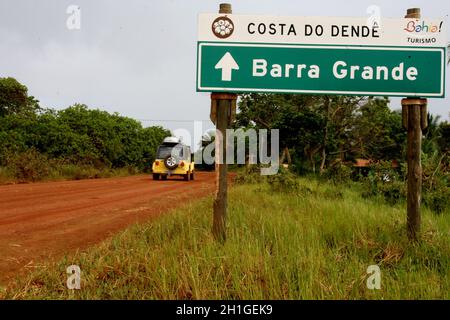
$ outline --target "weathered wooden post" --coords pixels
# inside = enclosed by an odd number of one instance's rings
[[[407,131],[407,191],[407,232],[410,240],[417,240],[420,231],[421,219],[421,202],[422,180],[421,152],[422,132],[427,126],[427,99],[415,98],[406,98],[401,100],[402,108],[403,125]],[[419,8],[413,8],[407,10],[406,18],[415,18],[419,19],[421,17]]]
[[[235,112],[237,95],[230,93],[211,93],[211,119],[216,125],[215,152],[216,190],[213,208],[213,224],[212,231],[216,240],[223,242],[226,240],[226,227],[227,205],[227,175],[226,152],[227,141],[226,136],[226,130],[231,121]],[[231,4],[224,3],[220,5],[219,13],[224,14],[232,14]]]

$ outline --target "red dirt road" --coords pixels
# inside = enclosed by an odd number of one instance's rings
[[[0,284],[4,284],[14,276],[35,268],[37,263],[93,245],[132,224],[150,219],[179,205],[212,193],[214,189],[214,173],[197,172],[194,181],[186,182],[177,177],[164,181],[154,181],[147,175],[118,178],[11,185],[0,186]]]

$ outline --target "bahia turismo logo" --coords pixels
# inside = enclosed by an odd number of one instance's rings
[[[234,29],[234,25],[231,19],[226,16],[222,16],[215,19],[212,24],[212,31],[215,36],[221,39],[224,39],[230,37],[233,33]]]
[[[442,20],[439,24],[427,23],[423,20],[422,21],[418,20],[410,20],[406,25],[404,29],[403,29],[407,36],[407,42],[414,44],[432,44],[437,42],[436,36],[437,34],[441,33],[442,29],[443,22]]]

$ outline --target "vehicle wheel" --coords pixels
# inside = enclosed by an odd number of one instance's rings
[[[167,180],[167,175],[163,175],[161,176],[162,180]]]
[[[173,170],[177,168],[179,160],[176,158],[170,155],[168,155],[164,160],[164,164],[168,169]]]
[[[160,176],[159,174],[155,174],[154,172],[153,176],[153,180],[159,180]]]
[[[185,181],[189,181],[190,179],[190,174],[188,173],[184,175],[184,179]]]
[[[194,173],[193,171],[190,175],[190,179],[193,180],[194,180]]]

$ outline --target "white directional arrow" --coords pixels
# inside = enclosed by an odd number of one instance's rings
[[[225,54],[219,61],[215,66],[215,69],[222,69],[222,81],[231,81],[232,77],[232,70],[239,70],[239,66],[229,52],[226,52]]]

